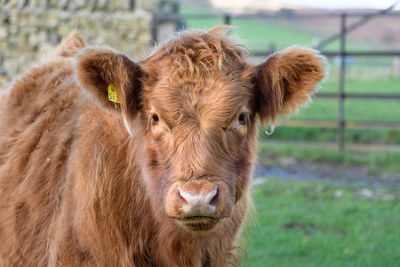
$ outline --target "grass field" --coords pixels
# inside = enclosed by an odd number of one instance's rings
[[[334,186],[322,183],[298,182],[284,182],[276,180],[270,180],[253,190],[256,214],[251,218],[244,231],[243,236],[247,244],[248,260],[242,265],[251,267],[288,266],[338,266],[342,267],[351,266],[370,267],[383,266],[400,266],[400,191],[389,191],[367,188],[340,186]]]

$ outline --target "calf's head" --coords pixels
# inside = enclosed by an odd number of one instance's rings
[[[271,55],[264,63],[255,66],[246,62],[244,49],[226,36],[223,29],[218,28],[207,31],[194,31],[183,34],[156,49],[150,56],[140,62],[134,62],[119,52],[104,47],[89,47],[81,51],[77,56],[76,68],[77,80],[94,98],[100,107],[120,115],[138,150],[136,157],[141,167],[143,178],[155,212],[161,213],[189,231],[208,231],[234,213],[237,204],[247,191],[256,148],[257,121],[264,125],[274,122],[278,115],[291,113],[309,101],[316,85],[324,76],[324,59],[315,50],[299,47],[293,47]],[[108,101],[107,87],[111,83],[119,89],[120,104]]]

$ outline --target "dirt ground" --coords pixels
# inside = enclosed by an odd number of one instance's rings
[[[324,181],[328,183],[342,185],[353,185],[370,186],[378,188],[395,189],[400,189],[400,173],[394,174],[380,174],[361,165],[347,165],[325,162],[315,162],[303,161],[292,158],[284,157],[279,157],[273,154],[265,153],[259,156],[258,163],[253,173],[253,181],[254,185],[262,183],[267,179],[274,178],[285,180],[310,181]],[[267,166],[264,162],[266,161],[270,162]]]

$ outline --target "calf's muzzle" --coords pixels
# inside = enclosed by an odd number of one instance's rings
[[[192,231],[207,230],[211,229],[222,219],[230,216],[232,208],[234,204],[234,197],[225,182],[214,179],[196,179],[190,180],[178,181],[171,185],[168,191],[164,204],[165,210],[168,216],[177,220],[179,224]]]
[[[211,191],[198,194],[192,194],[188,192],[183,189],[179,188],[178,191],[179,196],[183,199],[185,203],[183,204],[182,208],[184,212],[186,218],[195,217],[214,217],[216,211],[216,207],[215,205],[217,201],[218,195],[218,188],[216,187],[211,190]]]

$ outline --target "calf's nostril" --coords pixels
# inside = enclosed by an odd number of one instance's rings
[[[217,203],[219,198],[219,192],[218,187],[215,191],[215,195],[214,195],[209,203],[209,205],[214,206],[216,206]]]
[[[181,188],[178,191],[178,199],[184,203],[182,207],[186,214],[192,216],[209,216],[215,213],[216,205],[219,199],[218,188],[216,187],[206,193],[200,194],[192,194],[186,191]]]
[[[178,191],[178,199],[184,203],[185,205],[188,204],[189,204],[187,200],[183,195],[185,195],[186,191],[184,194],[181,190],[180,188]]]

